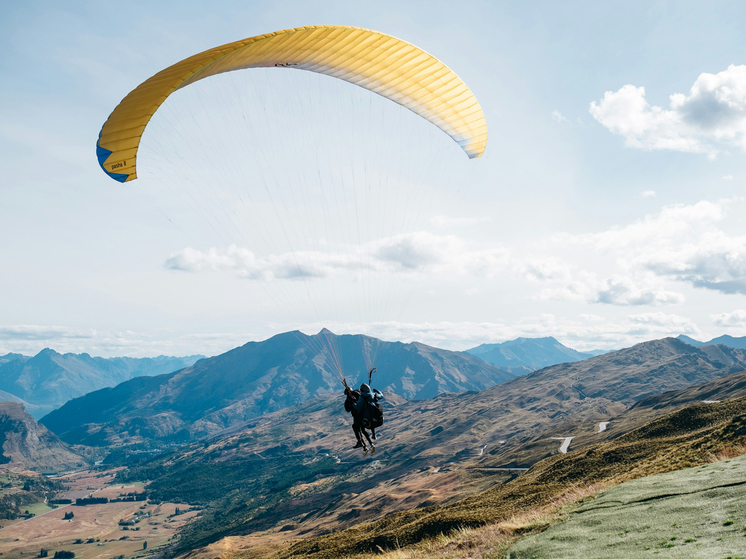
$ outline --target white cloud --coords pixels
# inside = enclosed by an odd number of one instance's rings
[[[5,326],[0,329],[0,355],[12,351],[32,356],[47,346],[59,352],[87,353],[99,356],[131,356],[135,357],[165,355],[217,355],[251,341],[263,340],[279,332],[299,330],[307,334],[315,334],[325,327],[337,334],[367,334],[384,340],[410,342],[417,341],[445,349],[464,350],[485,343],[492,343],[523,337],[540,337],[553,336],[562,343],[579,350],[600,349],[618,349],[644,341],[682,333],[695,336],[701,334],[694,323],[683,317],[661,313],[635,314],[615,322],[596,315],[581,314],[575,319],[546,314],[524,317],[509,325],[501,322],[463,322],[411,323],[394,321],[365,323],[300,323],[268,324],[263,332],[211,332],[188,334],[179,334],[170,329],[161,329],[153,331],[120,331],[82,330],[77,334],[64,327],[50,326]],[[39,338],[20,339],[14,336],[19,331],[38,332]],[[41,332],[49,332],[49,338],[42,337]]]
[[[580,271],[573,279],[558,287],[546,288],[539,293],[537,298],[543,300],[565,300],[589,303],[596,303],[623,306],[630,306],[649,305],[656,306],[683,303],[685,298],[681,293],[670,291],[661,286],[654,278],[646,277],[635,279],[627,276],[613,275],[608,278],[600,280],[595,274],[585,271]]]
[[[722,221],[734,200],[702,201],[695,204],[666,206],[659,212],[622,228],[615,228],[599,233],[584,235],[561,234],[554,237],[556,243],[584,245],[600,253],[615,254],[621,267],[639,274],[649,272],[660,278],[666,278],[729,294],[736,293],[746,294],[746,236],[732,236],[717,227],[717,222]]]
[[[595,302],[617,305],[654,305],[679,304],[684,302],[684,296],[680,293],[669,291],[659,286],[651,285],[640,285],[628,277],[615,275],[603,281],[602,286],[598,289]]]
[[[0,340],[21,340],[26,341],[49,340],[84,339],[90,339],[96,336],[96,330],[76,330],[70,327],[54,326],[28,325],[18,325],[14,326],[0,326]]]
[[[643,198],[655,197],[656,196],[656,192],[652,190],[649,190],[641,192],[640,196]]]
[[[712,314],[710,317],[716,326],[725,327],[746,327],[746,310],[740,309],[729,313]]]
[[[251,339],[257,339],[256,334],[250,332],[238,333],[210,333],[179,335],[168,329],[144,332],[124,331],[78,330],[61,326],[29,325],[17,325],[13,326],[0,326],[0,355],[11,352],[27,355],[34,355],[46,347],[61,353],[87,353],[97,356],[130,356],[135,357],[165,355],[192,355],[197,354],[214,355],[227,351],[245,343]]]
[[[568,123],[569,121],[568,119],[557,110],[552,111],[552,118],[554,122],[559,123]]]
[[[689,205],[672,205],[625,226],[588,234],[556,234],[538,244],[537,254],[551,252],[552,256],[531,255],[514,262],[514,268],[520,276],[530,281],[548,284],[535,297],[540,300],[560,300],[617,305],[651,305],[655,306],[684,303],[685,298],[670,282],[680,282],[728,294],[738,293],[746,294],[746,236],[731,235],[721,229],[719,223],[726,217],[730,206],[742,200],[735,198],[716,201],[702,201]],[[613,259],[611,274],[601,275],[599,268],[587,269],[588,261]],[[581,269],[557,255],[574,253],[583,254]]]
[[[723,180],[729,181],[733,180],[733,176],[729,174],[722,177]]]
[[[555,257],[541,258],[531,258],[518,262],[517,270],[519,274],[531,281],[539,281],[552,280],[569,281],[572,276],[571,268],[568,264]]]
[[[629,315],[628,319],[631,323],[644,326],[647,328],[658,328],[664,331],[673,331],[687,333],[693,333],[699,331],[690,319],[676,314],[668,314],[660,312],[654,313],[645,313],[633,315]]]
[[[426,232],[415,232],[378,240],[359,246],[346,246],[336,247],[336,251],[324,252],[304,251],[259,257],[250,250],[233,245],[223,250],[213,248],[203,251],[187,247],[170,255],[165,264],[166,268],[182,271],[197,272],[211,269],[229,271],[242,278],[270,281],[324,278],[340,274],[365,270],[384,273],[416,274],[426,269],[431,273],[491,277],[507,266],[509,259],[509,252],[501,247],[484,246],[452,235],[436,235]]]
[[[645,88],[627,84],[615,92],[607,91],[601,101],[591,103],[589,110],[594,118],[613,133],[623,136],[627,146],[643,149],[654,150],[662,149],[707,154],[712,158],[716,155],[720,144],[735,145],[746,151],[746,65],[732,65],[718,74],[703,73],[697,78],[688,95],[677,93],[670,96],[670,110],[650,105],[645,98]]]

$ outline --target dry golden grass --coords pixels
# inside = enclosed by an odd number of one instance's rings
[[[381,550],[411,553],[452,553],[455,558],[461,550],[447,547],[453,542],[465,543],[459,539],[447,540],[460,530],[469,529],[470,538],[487,538],[469,548],[469,556],[493,556],[493,551],[527,531],[540,529],[534,519],[545,518],[540,523],[546,528],[568,503],[574,503],[601,488],[637,478],[698,465],[739,455],[744,451],[746,432],[746,398],[716,404],[692,406],[665,416],[616,439],[592,445],[564,455],[550,457],[538,463],[519,478],[459,502],[392,514],[375,522],[357,525],[353,528],[298,542],[277,555],[284,558],[303,556],[324,559],[375,553]],[[252,555],[239,552],[236,557]]]
[[[576,504],[605,488],[608,484],[593,484],[584,486],[575,486],[553,499],[547,505],[515,515],[503,521],[473,528],[460,527],[447,534],[440,534],[435,537],[407,547],[387,550],[378,547],[377,553],[356,555],[361,559],[496,559],[502,557],[509,547],[524,535],[539,532],[564,519],[566,512]]]

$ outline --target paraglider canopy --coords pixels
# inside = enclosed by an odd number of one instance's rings
[[[487,126],[481,107],[470,90],[452,70],[436,58],[415,46],[392,36],[366,29],[346,26],[323,25],[295,28],[258,36],[220,46],[192,56],[165,69],[145,81],[123,99],[104,124],[97,143],[97,157],[102,169],[115,180],[123,182],[137,179],[136,160],[141,137],[148,123],[161,104],[175,91],[202,79],[219,74],[247,68],[276,67],[306,70],[338,78],[372,91],[411,110],[441,129],[458,143],[470,158],[480,157],[486,148]]]

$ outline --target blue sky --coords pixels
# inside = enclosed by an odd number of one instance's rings
[[[369,332],[389,339],[416,340],[456,349],[517,337],[551,335],[577,349],[622,347],[643,340],[684,333],[704,340],[721,334],[746,335],[746,202],[746,75],[745,4],[738,2],[595,2],[469,3],[469,9],[446,2],[127,2],[28,2],[0,5],[0,150],[4,172],[0,189],[0,351],[32,353],[43,347],[101,355],[212,354],[295,327],[313,333],[323,324],[338,332]],[[140,189],[112,182],[97,167],[93,147],[102,123],[123,96],[154,73],[190,55],[220,44],[284,28],[321,23],[368,27],[408,40],[445,61],[471,88],[485,111],[490,131],[487,153],[464,171],[469,188],[439,208],[422,209],[417,227],[388,238],[369,238],[380,247],[404,243],[414,259],[427,264],[414,275],[404,261],[380,274],[403,277],[395,307],[366,320],[369,313],[345,313],[356,302],[334,295],[340,285],[353,300],[357,291],[342,278],[316,280],[318,315],[292,311],[305,295],[298,283],[266,276],[260,281],[246,280],[246,246],[229,247],[188,226],[179,229],[144,200]],[[261,300],[278,290],[291,296],[285,308]],[[284,257],[267,250],[260,263]],[[450,177],[464,167],[454,162]]]

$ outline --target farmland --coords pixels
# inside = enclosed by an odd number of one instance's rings
[[[198,513],[186,505],[170,503],[151,503],[143,500],[111,502],[116,499],[131,497],[144,491],[142,484],[114,484],[116,470],[110,470],[105,472],[80,472],[57,478],[66,488],[65,492],[57,495],[56,499],[75,499],[90,496],[108,499],[110,502],[84,506],[64,505],[54,509],[42,503],[28,507],[38,516],[25,520],[18,520],[0,530],[0,549],[3,559],[30,559],[39,555],[41,549],[46,549],[50,557],[58,550],[74,551],[76,558],[88,559],[116,557],[122,555],[129,557],[144,555],[167,545],[183,526]],[[64,518],[72,512],[72,518]],[[143,550],[147,541],[147,551]]]

